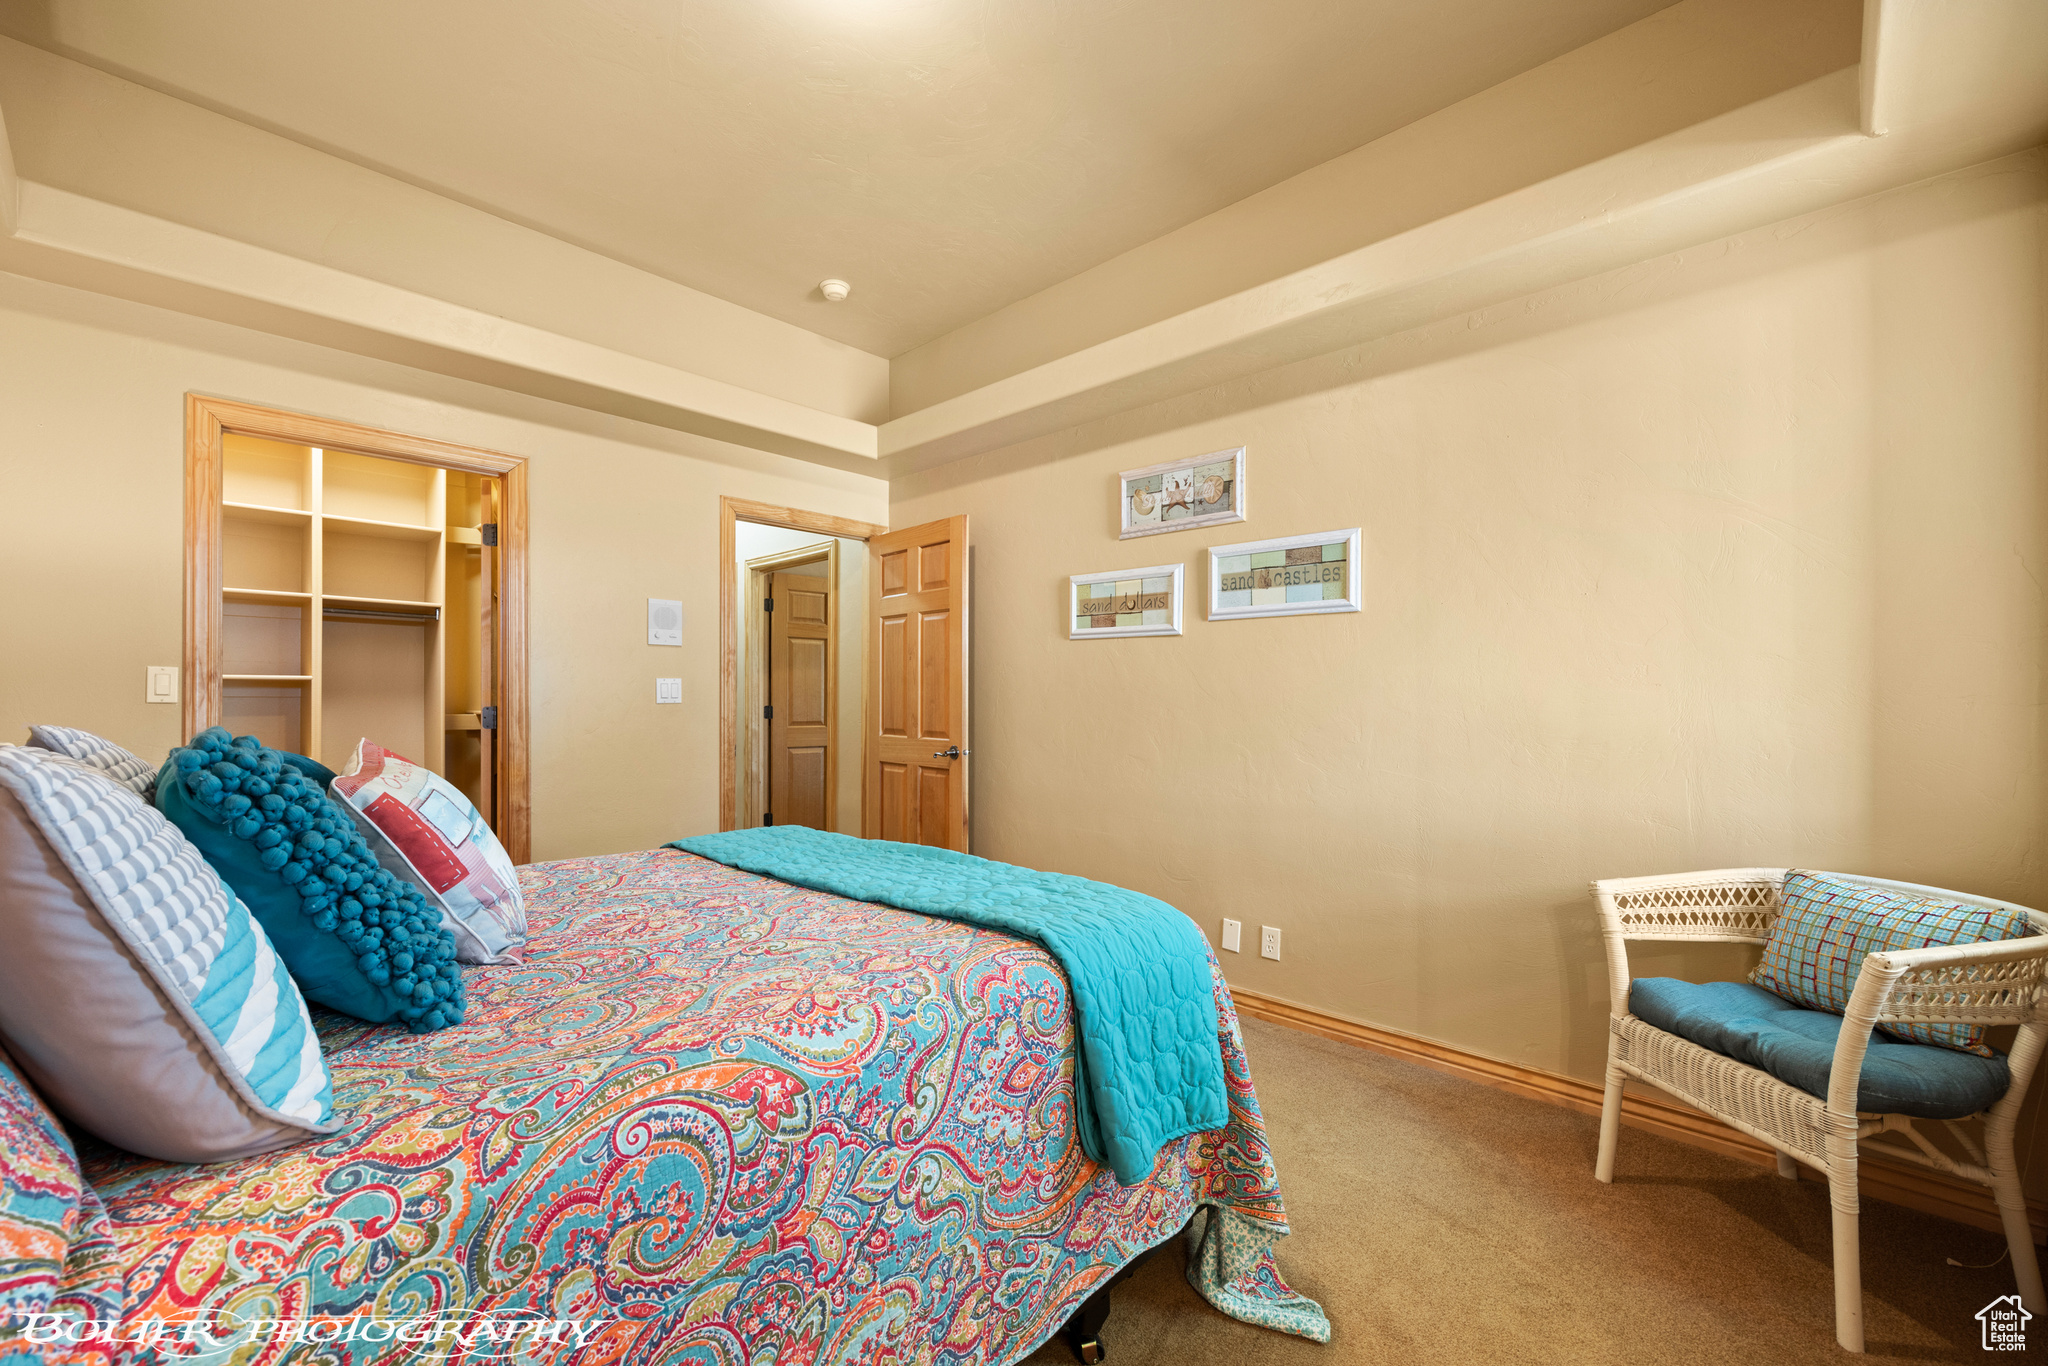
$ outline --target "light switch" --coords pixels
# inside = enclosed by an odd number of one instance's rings
[[[179,668],[175,666],[147,666],[145,702],[150,703],[174,703],[178,701],[178,682]]]
[[[650,597],[647,601],[648,617],[648,632],[647,643],[651,645],[680,646],[683,620],[681,600],[654,599]]]
[[[681,678],[656,678],[656,699],[657,704],[680,703],[682,699]]]

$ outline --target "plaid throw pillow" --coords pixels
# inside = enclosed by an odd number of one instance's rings
[[[1793,870],[1785,877],[1782,908],[1749,981],[1785,999],[1842,1015],[1868,953],[2018,938],[2032,932],[2029,920],[2017,911],[1971,906],[1836,880],[1824,874]],[[1990,1058],[1981,1026],[1960,1024],[1884,1024],[1879,1029],[1904,1040],[1941,1046]]]

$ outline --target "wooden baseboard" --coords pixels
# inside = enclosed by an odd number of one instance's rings
[[[1240,1014],[1367,1049],[1515,1094],[1591,1114],[1599,1114],[1604,1094],[1601,1085],[1487,1057],[1383,1027],[1358,1022],[1248,990],[1231,989]],[[1990,1190],[1951,1175],[1889,1160],[1866,1146],[1859,1167],[1860,1191],[1864,1195],[1995,1233],[2003,1230]],[[1628,1092],[1623,1097],[1623,1123],[1761,1166],[1775,1167],[1776,1153],[1768,1145],[1679,1102]],[[2048,1243],[2048,1204],[2030,1199],[2029,1217],[2036,1243]],[[1802,1179],[1815,1179],[1813,1170],[1801,1166]]]

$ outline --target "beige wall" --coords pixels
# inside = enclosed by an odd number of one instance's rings
[[[184,395],[189,389],[503,450],[530,459],[534,858],[541,859],[641,848],[717,826],[717,498],[727,494],[872,521],[884,520],[882,482],[52,285],[0,274],[0,504],[9,514],[0,557],[0,740],[18,741],[32,721],[83,726],[151,755],[178,742],[178,708],[143,703],[144,666],[180,660]],[[645,644],[645,598],[685,600],[684,647]],[[655,706],[653,678],[682,675],[684,705]]]
[[[893,526],[964,512],[973,520],[975,852],[1131,886],[1172,901],[1216,939],[1222,916],[1245,921],[1248,953],[1222,956],[1232,983],[1505,1059],[1594,1080],[1600,1075],[1607,1004],[1587,886],[1592,878],[1757,863],[1856,870],[2048,905],[2041,827],[2048,765],[2040,714],[2048,521],[2043,469],[2044,155],[2039,151],[906,479],[892,487]],[[1363,526],[1366,610],[1356,615],[1206,622],[1205,545],[1353,526]],[[1248,523],[1118,543],[1116,471],[1239,444],[1248,446]],[[1191,594],[1184,637],[1070,643],[1063,628],[1067,574],[1184,560]],[[1643,953],[1642,972],[1734,971],[1734,957]],[[1283,962],[1255,956],[1260,923],[1284,929]]]

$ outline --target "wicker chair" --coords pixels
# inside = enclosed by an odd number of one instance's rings
[[[1837,1342],[1852,1353],[1864,1350],[1859,1248],[1858,1141],[1883,1132],[1903,1132],[1917,1150],[1886,1146],[1888,1154],[1988,1186],[2001,1213],[2022,1303],[2035,1315],[2048,1311],[2014,1154],[2014,1133],[2021,1105],[2048,1036],[2048,1001],[2041,990],[2048,961],[2048,915],[1988,899],[1879,879],[1830,874],[1845,881],[2026,913],[2036,934],[2013,940],[1870,954],[1859,974],[1837,1039],[1825,1102],[1756,1069],[1652,1026],[1630,1014],[1629,939],[1764,943],[1779,912],[1785,869],[1733,869],[1663,876],[1600,880],[1593,884],[1607,955],[1611,1007],[1609,1056],[1595,1177],[1611,1183],[1625,1079],[1632,1077],[1650,1083],[1776,1149],[1779,1175],[1796,1180],[1799,1161],[1827,1175],[1832,1203]],[[1955,1022],[2020,1026],[2008,1059],[2012,1084],[2002,1098],[1977,1116],[1984,1123],[1982,1147],[1958,1121],[1944,1121],[1971,1161],[1957,1161],[1936,1147],[1904,1115],[1857,1112],[1858,1081],[1873,1026],[1889,1022]]]

